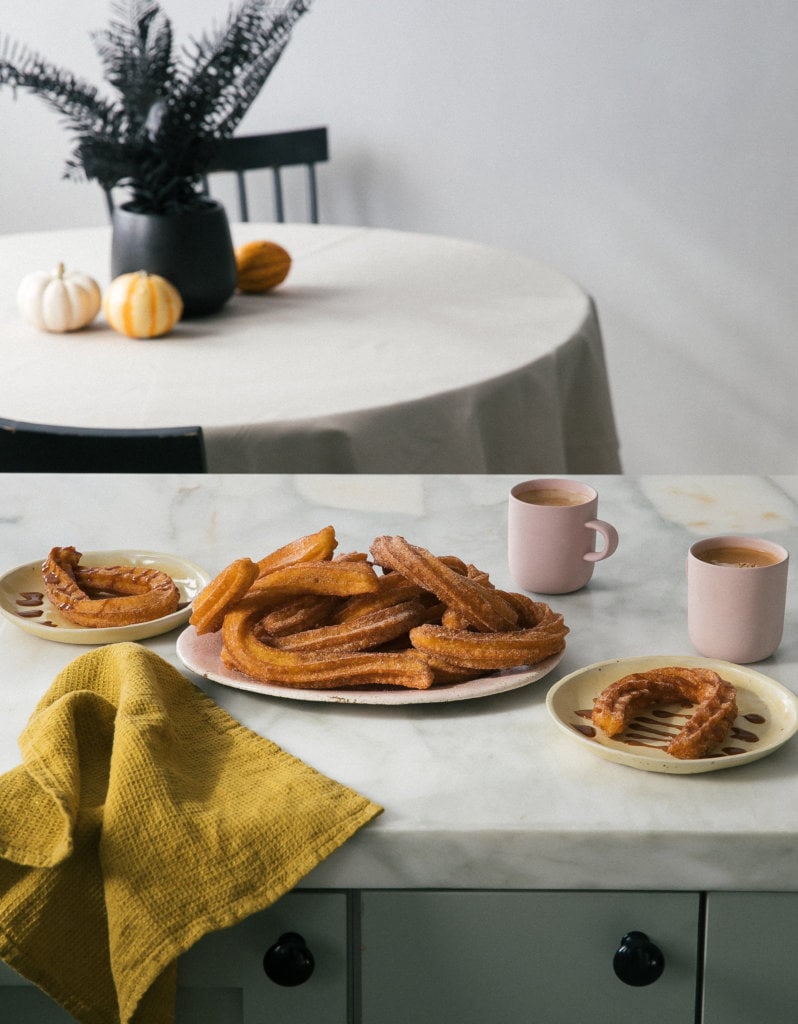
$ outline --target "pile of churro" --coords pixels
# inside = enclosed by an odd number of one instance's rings
[[[438,556],[398,536],[375,537],[368,551],[334,554],[339,544],[333,526],[328,526],[317,532],[297,539],[259,559],[240,557],[224,569],[195,597],[190,623],[199,635],[221,631],[223,664],[258,681],[298,688],[329,689],[387,686],[421,689],[467,681],[495,671],[533,665],[564,650],[567,628],[547,604],[494,587],[487,573],[453,555]]]

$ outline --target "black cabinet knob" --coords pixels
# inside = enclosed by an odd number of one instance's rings
[[[315,961],[303,937],[296,933],[289,932],[280,936],[275,944],[268,949],[264,957],[263,965],[266,975],[275,983],[287,987],[301,985],[309,979],[315,967]]]
[[[613,959],[613,968],[618,978],[626,984],[633,986],[643,986],[651,984],[657,980],[663,972],[666,961],[661,950],[643,932],[633,931],[624,935]]]

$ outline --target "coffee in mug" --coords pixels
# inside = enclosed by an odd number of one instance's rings
[[[580,492],[573,492],[552,488],[536,488],[526,491],[522,491],[517,495],[520,500],[533,505],[554,506],[567,506],[583,504],[588,498]]]
[[[707,563],[717,565],[727,565],[739,568],[752,568],[776,564],[781,561],[781,557],[772,552],[745,546],[718,546],[720,547],[699,548],[695,557]]]
[[[520,482],[510,490],[508,512],[508,559],[510,571],[517,584],[525,590],[542,594],[557,594],[573,592],[586,585],[592,576],[595,563],[610,556],[618,546],[618,533],[612,525],[596,518],[599,497],[593,487],[576,481],[556,478],[541,478]],[[596,542],[599,535],[603,540],[603,547],[596,551]]]
[[[764,539],[738,536],[702,539],[691,546],[687,558],[688,633],[693,646],[702,655],[741,664],[763,660],[775,652],[782,639],[785,613],[789,555],[781,545]]]

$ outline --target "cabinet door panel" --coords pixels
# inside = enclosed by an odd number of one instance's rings
[[[748,1024],[761,1021],[771,1024],[794,1024],[798,1017],[798,893],[739,893],[710,893],[707,898],[706,952],[704,982],[704,1024]]]
[[[684,1024],[695,1019],[698,918],[699,899],[697,894],[582,892],[367,892],[362,895],[361,940],[362,1024],[449,1024],[522,1024],[573,1024],[577,1021],[610,1024],[623,1020],[644,1020],[649,1024]],[[620,981],[613,971],[613,958],[623,936],[630,931],[644,932],[664,953],[666,967],[660,978],[650,985],[635,988]]]
[[[288,894],[265,912],[252,916],[232,928],[205,937],[180,959],[178,970],[177,1024],[260,1024],[271,1019],[284,1024],[348,1024],[347,903],[344,893],[314,893],[298,891]],[[74,1024],[74,1018],[4,963],[0,962],[0,1022],[19,1024]],[[263,958],[267,949],[285,932],[297,932],[305,938],[316,963],[311,978],[301,986],[286,988],[272,982],[263,971]]]
[[[74,1024],[74,1018],[59,1006],[39,989],[23,978],[6,964],[0,960],[0,1021],[16,1024]]]
[[[232,928],[206,936],[181,958],[178,973],[177,1024],[262,1024],[267,1020],[278,1020],[283,1024],[312,1024],[317,1021],[326,1024],[346,1024],[348,999],[347,936],[347,899],[344,893],[316,893],[297,891],[288,894],[267,910],[248,918]],[[298,933],[305,939],[315,961],[315,967],[309,981],[294,987],[285,987],[270,980],[263,969],[264,953],[286,932]]]

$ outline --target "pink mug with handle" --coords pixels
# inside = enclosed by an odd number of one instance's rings
[[[618,547],[618,533],[612,525],[597,518],[598,495],[595,489],[584,483],[560,478],[537,478],[518,483],[510,490],[508,512],[508,561],[511,575],[524,590],[544,594],[559,594],[573,592],[585,586],[592,577],[595,563],[611,556]],[[603,547],[596,549],[598,536],[603,539]]]

